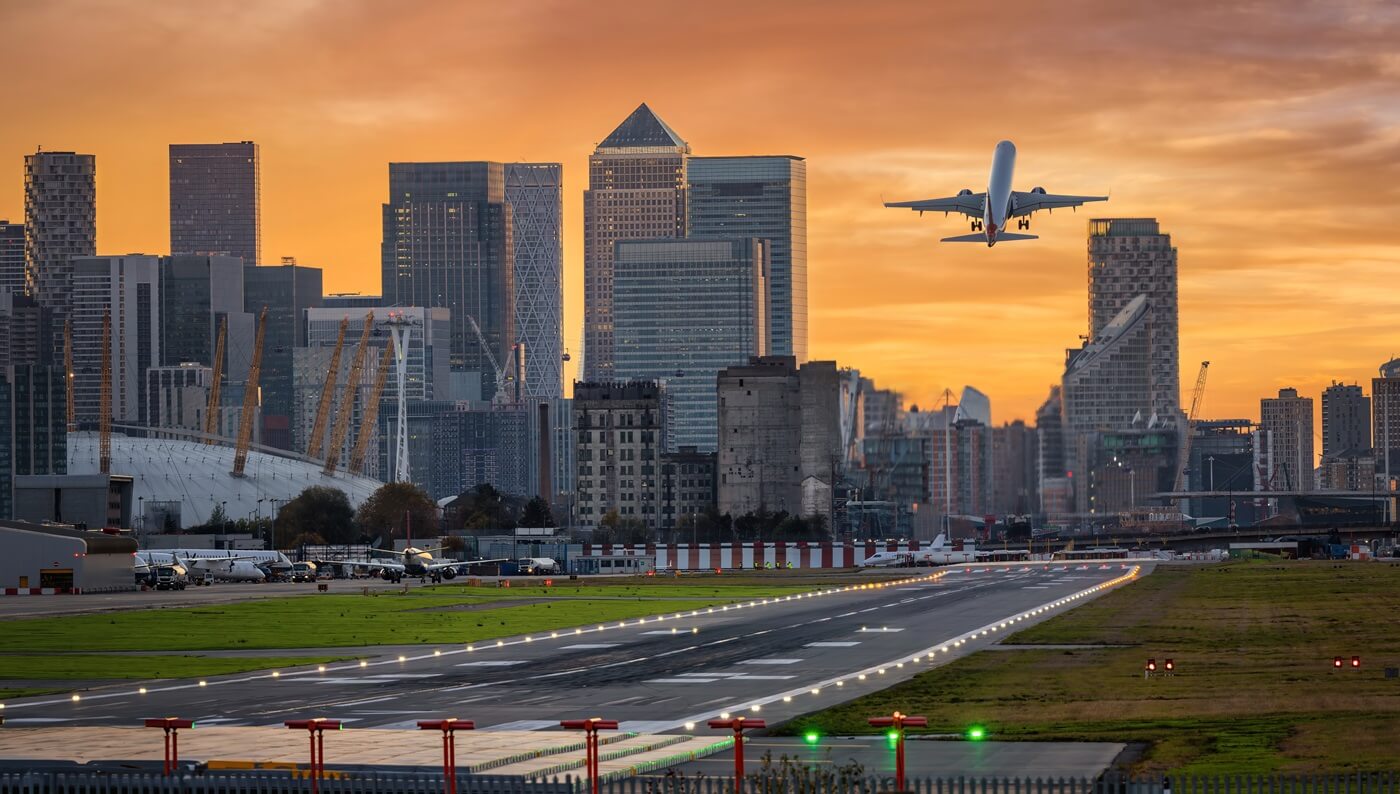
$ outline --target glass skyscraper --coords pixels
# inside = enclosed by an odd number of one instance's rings
[[[260,262],[260,193],[259,148],[256,143],[244,141],[233,143],[209,144],[172,144],[169,148],[170,185],[170,245],[172,253],[225,254],[241,258],[245,264],[252,265]]]
[[[562,165],[557,163],[512,163],[505,166],[505,197],[512,210],[515,298],[515,337],[525,348],[525,371],[524,396],[536,401],[562,397]]]
[[[294,349],[307,345],[307,312],[322,305],[322,269],[287,262],[279,265],[245,266],[243,270],[244,294],[243,306],[246,312],[256,318],[265,306],[268,311],[259,383],[262,399],[262,443],[284,449],[293,449],[294,381]]]
[[[0,220],[0,293],[25,293],[25,228],[23,223],[11,223],[7,220]]]
[[[0,519],[12,518],[13,476],[66,473],[66,396],[63,367],[31,364],[0,368]]]
[[[766,342],[765,277],[769,260],[767,241],[751,238],[699,239],[618,240],[614,259],[615,377],[620,380],[658,380],[666,382],[672,421],[667,447],[671,452],[682,446],[693,446],[702,451],[715,451],[717,427],[716,378],[721,369],[746,363],[750,357],[764,355]]]
[[[771,268],[768,274],[768,349],[770,355],[793,355],[800,365],[808,359],[806,200],[806,165],[803,157],[785,156],[693,157],[688,160],[688,234],[697,237],[756,237],[771,241]]]

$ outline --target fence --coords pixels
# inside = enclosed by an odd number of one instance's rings
[[[312,790],[310,778],[303,773],[290,773],[285,770],[257,770],[230,772],[185,773],[167,776],[154,772],[107,772],[87,770],[76,771],[0,773],[0,794],[303,794]],[[320,794],[444,794],[443,774],[419,773],[348,772],[333,771],[318,782]],[[459,775],[457,794],[575,794],[577,786],[573,779],[534,782],[518,777],[479,775]]]

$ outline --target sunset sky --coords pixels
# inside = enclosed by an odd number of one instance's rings
[[[23,156],[41,146],[98,156],[98,253],[168,251],[167,144],[251,140],[262,144],[263,258],[288,256],[325,269],[327,291],[379,292],[380,205],[386,197],[389,160],[561,160],[565,170],[566,345],[577,354],[582,321],[582,201],[588,152],[642,100],[703,155],[794,154],[808,158],[811,349],[928,405],[945,386],[976,385],[991,396],[996,421],[1031,417],[1087,325],[1085,231],[1089,216],[1157,216],[1180,250],[1181,367],[1185,403],[1200,360],[1212,360],[1206,416],[1258,418],[1258,398],[1290,385],[1315,398],[1332,379],[1368,384],[1378,365],[1400,352],[1400,4],[1383,0],[1306,3],[940,2],[625,2],[263,0],[138,2],[0,0],[1,64],[9,77],[0,128],[0,218],[23,220]],[[992,147],[1004,137],[1018,145],[1017,190],[1041,184],[1051,192],[1112,193],[1109,203],[1035,218],[1039,241],[986,246],[937,244],[937,237],[968,232],[962,220],[881,208],[881,202],[983,190]]]

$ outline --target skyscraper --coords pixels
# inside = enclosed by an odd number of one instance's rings
[[[512,211],[506,199],[504,165],[490,162],[441,162],[433,163],[390,163],[389,201],[383,205],[382,294],[385,306],[445,307],[451,310],[450,362],[454,371],[484,373],[481,398],[488,399],[503,384],[484,385],[495,380],[491,356],[500,367],[506,367],[514,340],[514,259]],[[476,322],[489,352],[483,348],[471,323]]]
[[[1154,413],[1162,423],[1178,427],[1180,410],[1178,327],[1177,251],[1172,245],[1170,235],[1161,233],[1157,220],[1148,218],[1096,219],[1089,222],[1088,256],[1089,308],[1089,341],[1093,343],[1122,310],[1141,294],[1146,296],[1146,323],[1149,336],[1148,404],[1142,407],[1148,420]]]
[[[1395,453],[1400,447],[1400,359],[1392,359],[1379,367],[1379,377],[1372,379],[1373,446],[1380,454],[1378,469],[1386,475],[1387,479],[1400,472],[1400,456]]]
[[[768,257],[767,241],[750,238],[714,239],[619,240],[615,245],[613,305],[614,315],[614,377],[625,380],[665,380],[671,407],[668,452],[685,445],[706,453],[715,449],[717,425],[716,377],[725,367],[741,365],[765,351],[765,273]]]
[[[259,385],[262,397],[262,443],[284,449],[293,449],[294,381],[294,349],[307,345],[307,313],[322,305],[322,269],[299,265],[285,259],[281,265],[244,266],[244,310],[256,318],[265,306],[268,311]]]
[[[231,256],[191,254],[161,257],[159,279],[161,354],[159,364],[165,366],[177,366],[182,363],[197,363],[212,366],[221,317],[244,312],[245,279],[243,261]]]
[[[95,255],[96,229],[95,156],[69,152],[39,152],[25,157],[25,236],[26,281],[29,293],[55,310],[55,322],[61,327],[71,303],[72,258]],[[55,343],[61,346],[61,335],[56,335]]]
[[[169,148],[170,198],[170,246],[172,254],[224,254],[241,258],[248,265],[258,264],[261,260],[259,147],[256,143],[245,141],[234,143],[210,144],[171,144]]]
[[[584,313],[585,381],[605,381],[613,378],[613,267],[614,243],[618,240],[685,236],[687,161],[691,147],[643,103],[601,142],[589,159],[589,187],[584,193]]]
[[[525,372],[524,395],[535,401],[562,397],[562,363],[563,347],[562,324],[562,165],[557,163],[512,163],[505,166],[505,197],[512,210],[515,299],[515,339],[525,347]]]
[[[13,515],[13,478],[17,476],[66,473],[67,455],[66,400],[63,369],[57,366],[26,364],[0,368],[0,518],[7,519]]]
[[[86,257],[74,259],[71,271],[72,303],[74,394],[76,418],[80,424],[94,425],[99,420],[102,370],[105,358],[110,370],[112,418],[114,422],[136,423],[142,421],[146,384],[145,371],[161,361],[159,280],[160,260],[153,256],[135,254],[126,256]],[[103,321],[109,311],[111,335],[108,347],[103,346]]]
[[[0,220],[0,293],[21,294],[26,292],[25,277],[25,226],[21,223],[12,223],[7,220]]]
[[[1296,388],[1281,388],[1277,398],[1261,398],[1261,430],[1269,436],[1273,465],[1269,481],[1272,490],[1310,490],[1314,489],[1313,402],[1311,398],[1299,397]]]
[[[1371,400],[1364,395],[1359,385],[1349,385],[1333,382],[1322,394],[1321,416],[1322,426],[1322,458],[1329,458],[1346,453],[1357,454],[1369,448],[1371,437]]]
[[[786,156],[693,157],[688,160],[688,235],[696,237],[750,237],[767,239],[771,245],[771,264],[768,276],[768,355],[793,355],[800,364],[807,359],[807,252],[806,229],[806,163],[802,157]]]

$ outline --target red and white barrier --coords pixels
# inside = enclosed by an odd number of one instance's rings
[[[911,541],[825,542],[762,542],[708,544],[584,544],[583,556],[640,555],[655,556],[657,569],[674,568],[680,570],[735,570],[759,567],[817,569],[855,567],[863,560],[881,551],[912,553],[929,545],[915,540]]]
[[[79,594],[80,590],[75,588],[5,588],[3,594],[8,596],[25,595],[47,595],[70,594]]]

